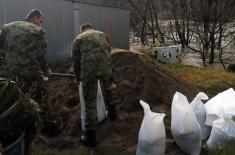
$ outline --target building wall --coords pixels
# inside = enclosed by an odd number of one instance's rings
[[[100,5],[91,4],[85,3],[76,3],[74,4],[75,14],[75,24],[75,33],[76,33],[80,32],[78,30],[76,31],[80,26],[81,24],[86,23],[90,23],[95,26],[96,29],[103,31],[108,34],[109,34],[112,41],[112,46],[118,48],[122,48],[129,49],[129,10],[125,9],[118,8],[112,7],[108,7]]]
[[[24,19],[25,15],[32,9],[35,8],[39,9],[43,12],[45,17],[45,21],[44,26],[47,31],[48,43],[48,58],[51,60],[55,60],[62,59],[71,55],[71,51],[72,43],[74,36],[74,32],[73,11],[73,5],[71,1],[63,0],[0,0],[0,26],[5,23]]]
[[[129,49],[129,11],[125,9],[116,8],[112,7],[107,7],[99,5],[85,3],[75,2],[73,4],[72,0],[0,0],[0,26],[6,23],[12,22],[14,21],[23,20],[26,15],[31,9],[35,8],[39,9],[43,12],[45,17],[45,21],[44,26],[47,32],[48,40],[48,57],[51,61],[55,60],[59,60],[67,58],[71,56],[72,46],[73,41],[75,34],[79,34],[79,28],[82,23],[90,23],[94,25],[97,29],[105,32],[112,35],[112,45],[113,47]]]

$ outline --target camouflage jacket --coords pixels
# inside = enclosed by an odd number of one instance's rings
[[[48,68],[46,59],[47,47],[46,35],[45,30],[41,27],[29,22],[23,21],[18,21],[16,22],[10,23],[3,26],[1,32],[0,37],[1,47],[0,45],[1,50],[1,54],[3,58],[3,61],[0,72],[0,76],[8,77],[23,76],[35,76],[33,75],[39,76],[41,73],[41,71],[46,72]]]
[[[4,50],[3,47],[3,39],[2,30],[0,26],[0,66],[1,66],[3,59]]]
[[[74,41],[72,54],[74,69],[76,75],[78,79],[79,80],[80,80],[81,72],[83,71],[80,67],[85,64],[82,63],[88,62],[84,60],[93,60],[100,59],[98,58],[100,54],[103,55],[105,54],[107,58],[111,60],[111,48],[110,48],[108,36],[102,32],[91,29],[92,30],[88,30],[77,36]]]

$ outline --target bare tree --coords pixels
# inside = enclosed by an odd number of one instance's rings
[[[118,1],[112,0],[102,0],[110,3],[128,6],[131,10],[130,17],[130,26],[132,34],[140,38],[142,44],[149,45],[148,36],[151,36],[152,40],[152,44],[156,44],[156,38],[163,44],[167,44],[170,42],[181,44],[183,49],[186,47],[200,54],[204,65],[214,63],[216,56],[222,59],[224,50],[232,41],[228,41],[234,34],[234,30],[229,25],[233,20],[235,16],[235,0],[163,0],[122,0]]]
[[[203,53],[202,58],[205,66],[206,62],[206,59],[208,59],[208,63],[210,64],[214,63],[216,51],[220,51],[219,54],[220,56],[221,49],[217,47],[221,47],[222,40],[226,40],[226,38],[220,33],[223,32],[229,34],[231,38],[231,33],[227,33],[227,31],[231,31],[229,29],[225,29],[226,27],[225,25],[229,24],[233,18],[233,16],[235,5],[234,1],[228,0],[222,0],[224,1],[216,0],[202,0],[198,1],[194,1],[194,5],[192,5],[194,12],[193,18],[194,17],[193,23],[194,21],[194,26],[201,27],[196,29],[200,30],[195,32],[200,39],[200,41],[203,46]]]
[[[203,64],[206,65],[208,60],[209,65],[210,64],[214,63],[215,55],[215,51],[222,51],[215,45],[221,44],[225,37],[218,34],[222,31],[229,31],[224,29],[224,25],[230,23],[233,18],[233,14],[235,9],[234,1],[228,0],[221,1],[219,0],[168,0],[168,7],[165,11],[167,16],[166,16],[169,22],[169,27],[172,35],[167,37],[181,44],[183,48],[187,47],[196,52],[199,52],[203,61]],[[231,34],[230,32],[226,34]]]
[[[131,16],[131,28],[139,34],[140,34],[140,37],[142,44],[146,44],[148,43],[148,39],[147,36],[151,36],[153,41],[152,45],[153,44],[155,44],[157,38],[161,44],[165,44],[164,33],[161,28],[159,22],[159,18],[158,14],[160,10],[159,7],[158,2],[154,0],[128,0],[129,3],[132,9]],[[138,20],[139,18],[141,21],[141,22]]]

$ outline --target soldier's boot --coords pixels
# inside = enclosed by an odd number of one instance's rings
[[[112,105],[108,106],[108,112],[110,121],[115,121],[117,118],[117,113],[115,105]]]
[[[31,149],[31,144],[29,145],[25,145],[25,152],[24,150],[25,154],[26,155],[31,155],[32,154]]]
[[[26,155],[31,155],[32,154],[31,149],[31,144],[37,132],[37,129],[32,127],[31,129],[27,129],[26,132],[24,140],[25,140],[25,149],[24,147],[25,151],[24,150],[25,154]]]
[[[93,129],[88,129],[87,131],[82,134],[80,142],[81,141],[83,144],[83,145],[91,147],[96,147],[96,131]]]

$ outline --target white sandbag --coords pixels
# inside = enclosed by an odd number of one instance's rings
[[[210,137],[207,142],[206,144],[209,150],[211,151],[216,150],[221,146],[228,147],[233,147],[234,149],[234,145],[233,146],[229,144],[234,144],[235,141],[235,123],[232,119],[232,117],[231,115],[227,115],[227,117],[225,113],[225,116],[220,118],[220,119],[214,121],[213,124],[211,133]]]
[[[220,93],[214,97],[205,104],[206,110],[206,120],[205,124],[209,126],[212,126],[214,121],[218,119],[219,119],[219,113],[220,109],[222,109],[226,115],[230,115],[235,116],[235,91],[231,88],[227,90],[221,93]]]
[[[107,116],[107,113],[105,103],[103,97],[101,88],[99,80],[98,79],[97,86],[98,84],[97,91],[97,96],[96,100],[97,110],[97,114],[98,122],[100,122],[104,120]],[[85,113],[85,103],[82,90],[82,82],[80,82],[79,89],[80,104],[81,110],[81,119],[82,131],[85,131],[85,118],[86,120]]]
[[[201,128],[193,111],[186,97],[182,94],[178,92],[176,92],[173,99],[171,111],[171,128],[172,134],[178,146],[185,152],[192,155],[199,155],[201,151],[202,140],[201,133]]]
[[[81,115],[81,121],[82,131],[85,131],[85,118],[86,120],[85,113],[85,103],[82,91],[82,82],[80,82],[79,87],[79,95],[80,101]]]
[[[210,127],[206,125],[205,126],[206,116],[206,110],[205,106],[202,101],[203,100],[207,100],[209,99],[207,95],[205,93],[201,92],[200,92],[190,104],[190,105],[194,112],[196,116],[197,120],[200,125],[201,129],[202,139],[207,139],[209,137],[210,133],[211,127]]]
[[[99,80],[98,82],[97,99],[96,103],[97,101],[97,112],[98,122],[100,122],[104,120],[107,116],[106,106],[105,105],[104,98],[103,98],[101,86]]]
[[[163,120],[165,116],[165,114],[159,113],[155,113],[151,111],[149,105],[146,103],[142,101],[140,101],[140,103],[144,110],[144,118],[140,129],[138,142],[137,151],[136,155],[164,155],[165,153],[165,149],[166,137],[165,128]]]

